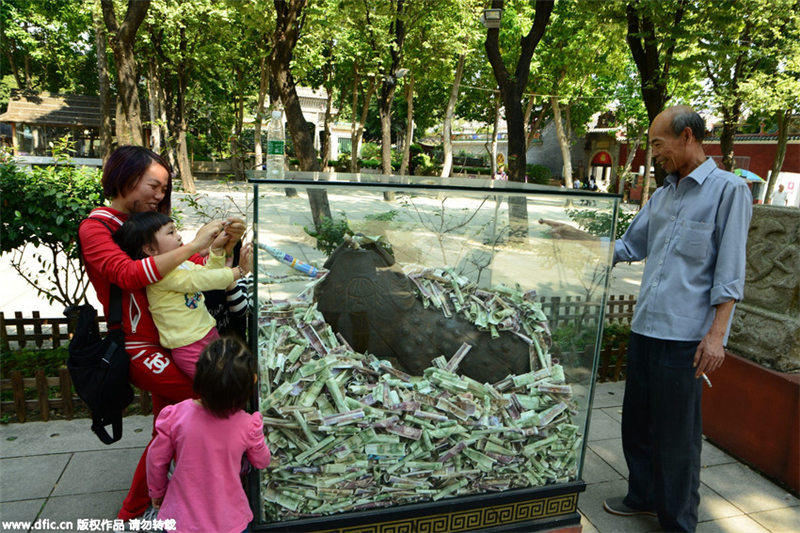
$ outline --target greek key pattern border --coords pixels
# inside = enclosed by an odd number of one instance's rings
[[[352,533],[449,533],[490,527],[551,517],[575,512],[577,508],[578,492],[556,496],[546,497],[530,500],[441,514],[416,517],[395,521],[353,526],[330,530],[328,532]]]

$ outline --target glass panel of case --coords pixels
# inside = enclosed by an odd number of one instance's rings
[[[250,176],[254,187],[254,239],[257,244],[256,302],[253,343],[259,366],[258,407],[263,415],[273,462],[259,479],[260,521],[275,522],[573,481],[580,478],[613,244],[619,197],[507,182],[395,176],[287,172],[284,180],[268,179],[259,171]],[[328,206],[331,218],[315,216]],[[575,221],[591,221],[584,232]]]

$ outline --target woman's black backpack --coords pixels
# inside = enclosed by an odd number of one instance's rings
[[[125,349],[124,333],[122,327],[122,293],[118,286],[111,283],[109,313],[107,318],[108,332],[105,337],[101,337],[97,322],[97,313],[93,306],[86,304],[68,307],[63,313],[70,319],[76,318],[77,322],[74,334],[69,344],[67,366],[72,380],[79,397],[87,404],[92,416],[92,430],[104,444],[111,444],[122,438],[122,415],[124,410],[133,400],[133,390],[128,379],[130,358]],[[113,437],[109,435],[104,427],[112,424]]]

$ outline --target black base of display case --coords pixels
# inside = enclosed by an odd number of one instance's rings
[[[434,502],[429,502],[281,522],[251,525],[251,531],[334,532],[384,533],[419,532],[455,532],[480,530],[503,531],[538,531],[579,526],[578,495],[587,488],[583,480],[548,486],[453,498]]]

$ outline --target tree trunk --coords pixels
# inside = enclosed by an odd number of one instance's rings
[[[570,190],[573,186],[570,146],[570,142],[562,122],[559,100],[558,96],[551,96],[551,106],[553,111],[556,130],[562,157],[562,173],[566,188]]]
[[[242,93],[242,83],[243,73],[238,68],[234,68],[235,76],[236,80],[237,94],[234,104],[234,121],[231,134],[229,141],[230,146],[232,170],[236,179],[243,179],[244,175],[244,153],[242,139],[244,104],[244,97]]]
[[[637,151],[644,137],[644,131],[640,132],[635,140],[632,149],[628,143],[629,150],[627,155],[625,164],[621,172],[617,177],[617,182],[616,193],[621,194],[624,189],[624,183],[630,174],[631,167]]]
[[[244,148],[244,144],[242,139],[244,114],[244,102],[243,91],[240,83],[239,87],[240,95],[238,99],[238,106],[236,115],[235,130],[236,154],[237,154],[238,164],[235,170],[237,179],[244,179],[244,170],[246,162],[246,152]],[[241,73],[236,73],[240,78],[241,83]]]
[[[389,79],[383,82],[379,102],[379,111],[381,126],[381,132],[382,144],[381,148],[382,170],[383,173],[389,175],[393,173],[391,165],[391,108],[396,88],[396,81],[391,75]]]
[[[626,6],[626,19],[627,25],[626,40],[640,76],[640,84],[643,101],[646,108],[650,124],[663,109],[667,99],[667,87],[670,67],[676,47],[676,35],[670,35],[671,39],[659,38],[656,34],[656,26],[647,13],[638,10],[647,7],[637,2],[628,2]],[[682,27],[682,18],[689,0],[679,0],[675,12],[672,17],[671,26],[673,32]],[[659,166],[656,171],[656,182],[658,186],[662,185],[666,172]]]
[[[182,115],[178,138],[178,153],[177,157],[179,173],[181,178],[182,187],[186,193],[196,193],[196,189],[191,169],[191,165],[188,154],[188,148],[186,136],[186,124],[185,117]]]
[[[379,105],[379,111],[381,124],[382,142],[382,172],[387,175],[393,174],[391,163],[391,107],[397,82],[393,82],[391,87],[387,88],[385,81]],[[393,191],[384,191],[383,195],[385,201],[394,201],[395,197]]]
[[[279,96],[284,108],[293,145],[300,164],[300,169],[304,171],[320,171],[319,163],[314,145],[313,133],[303,115],[295,83],[290,67],[294,48],[299,38],[301,14],[305,5],[305,0],[297,0],[290,3],[283,0],[273,0],[277,16],[275,29],[272,40],[273,45],[269,59],[272,88]],[[323,218],[331,218],[330,207],[325,189],[307,189],[314,226],[319,230]]]
[[[113,142],[111,124],[111,100],[110,87],[106,49],[107,44],[105,27],[101,19],[101,15],[95,11],[93,15],[94,22],[97,62],[99,91],[101,108],[101,115],[99,135],[100,135],[100,152],[104,162],[107,159],[111,152]]]
[[[502,97],[508,126],[508,156],[509,180],[524,182],[526,162],[524,118],[521,101],[521,97],[529,78],[531,58],[536,47],[543,36],[553,9],[553,2],[548,0],[537,0],[533,23],[528,34],[521,39],[521,51],[513,74],[509,72],[505,65],[500,51],[499,38],[499,28],[489,28],[484,46]],[[504,6],[504,0],[492,0],[492,8],[501,10]]]
[[[151,137],[150,148],[157,153],[161,153],[162,147],[161,107],[162,107],[160,81],[157,72],[156,62],[154,57],[150,57],[148,64],[148,75],[147,82],[149,102]]]
[[[130,128],[123,107],[121,98],[118,94],[115,103],[115,133],[117,141],[117,145],[126,145],[131,144],[130,133]]]
[[[143,139],[138,90],[138,82],[134,52],[134,48],[136,33],[141,23],[145,17],[150,4],[150,0],[140,0],[136,2],[129,2],[127,11],[122,24],[118,24],[115,16],[113,0],[101,0],[101,4],[104,20],[111,37],[116,67],[118,97],[121,101],[121,109],[128,127],[127,141],[137,145],[143,145]],[[118,139],[119,143],[123,143],[123,139]]]
[[[535,121],[529,123],[526,117],[526,122],[528,130],[526,138],[526,154],[539,130],[540,126],[544,120],[547,110],[548,106],[547,102],[543,102],[542,106]]]
[[[177,161],[178,169],[184,191],[192,194],[196,192],[195,186],[188,154],[188,148],[186,136],[187,124],[186,118],[187,114],[185,95],[187,84],[187,74],[186,69],[187,55],[186,51],[187,41],[185,34],[185,28],[180,28],[180,59],[177,70],[178,86],[178,140]]]
[[[173,169],[177,169],[177,137],[176,133],[179,129],[179,114],[177,93],[179,92],[177,88],[177,77],[172,77],[166,80],[162,75],[162,92],[164,105],[162,106],[164,129],[164,141],[167,158]]]
[[[640,208],[644,206],[649,198],[649,194],[651,178],[651,174],[650,169],[652,165],[652,145],[648,142],[646,151],[645,162],[645,172],[643,180],[641,197],[640,202]]]
[[[500,117],[501,99],[499,94],[495,92],[494,99],[494,117],[491,140],[490,157],[491,158],[490,167],[491,177],[495,176],[497,172],[498,132],[499,128]]]
[[[402,176],[408,174],[410,159],[411,144],[413,143],[414,125],[413,117],[414,109],[414,80],[413,76],[409,76],[405,87],[405,91],[407,108],[407,116],[403,154],[401,165],[399,172]]]
[[[26,91],[32,91],[32,80],[30,64],[30,55],[26,53],[24,57],[25,87]]]
[[[356,147],[356,134],[358,122],[357,123],[356,117],[358,106],[358,100],[360,85],[360,78],[357,64],[354,64],[354,70],[353,75],[354,77],[352,93],[351,118],[351,134],[350,138],[351,142],[350,165],[350,172],[355,174],[358,170],[358,159]]]
[[[776,118],[778,123],[778,134],[776,152],[772,165],[766,192],[765,200],[769,200],[779,176],[784,162],[786,151],[790,118],[792,114],[791,110],[778,111]]]
[[[260,78],[258,98],[254,126],[254,144],[255,170],[262,170],[263,164],[263,152],[261,136],[261,132],[264,114],[264,105],[269,81],[268,70],[266,63],[266,59],[263,55],[260,59]]]
[[[529,96],[527,103],[525,108],[524,119],[526,134],[526,153],[528,146],[528,138],[530,137],[531,129],[531,123],[530,121],[533,109],[534,101],[534,96]]]
[[[320,150],[323,168],[327,168],[331,157],[331,132],[330,128],[332,101],[332,93],[331,88],[325,88],[328,95],[326,105],[324,120],[323,130],[321,134],[320,145]]]
[[[22,89],[24,85],[14,58],[14,49],[11,44],[7,40],[5,36],[5,28],[0,25],[0,45],[6,53],[6,56],[15,79],[18,88]]]
[[[453,84],[446,109],[443,126],[443,142],[444,156],[441,177],[450,177],[452,172],[453,153],[452,152],[452,122],[459,91],[460,84],[463,72],[466,55],[463,53],[459,55]]]
[[[373,76],[369,81],[358,123],[354,124],[355,132],[355,136],[351,137],[352,141],[351,167],[351,172],[356,173],[360,171],[358,164],[358,159],[360,150],[360,146],[364,130],[364,125],[367,119],[369,110],[369,105],[377,87],[377,81]]]
[[[736,129],[738,125],[740,114],[741,102],[735,99],[731,106],[723,106],[723,127],[720,136],[720,145],[722,156],[722,163],[725,170],[732,171],[734,168],[734,141]]]

